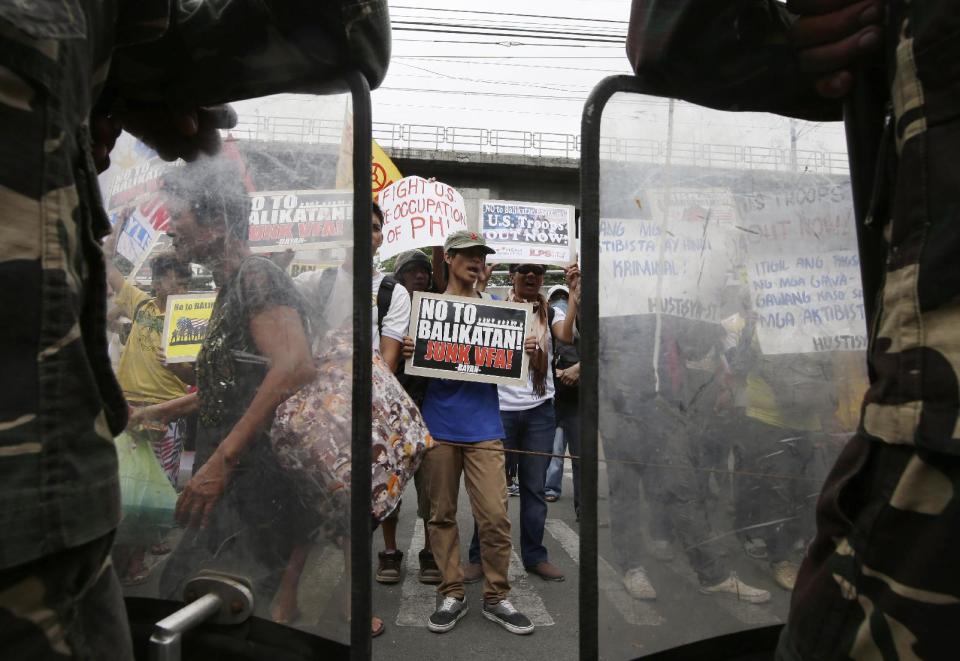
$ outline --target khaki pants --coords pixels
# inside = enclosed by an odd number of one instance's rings
[[[461,474],[463,474],[474,517],[478,527],[482,564],[485,578],[483,594],[486,603],[493,604],[505,598],[509,592],[508,569],[512,550],[510,524],[507,512],[506,483],[502,442],[498,440],[475,443],[464,443],[458,447],[440,444],[427,452],[424,461],[430,488],[431,512],[428,528],[434,556],[442,574],[442,582],[438,589],[440,595],[464,599],[463,571],[460,559],[459,532],[457,521],[457,507]]]

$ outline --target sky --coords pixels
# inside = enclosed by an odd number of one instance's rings
[[[374,123],[389,123],[578,134],[583,104],[593,86],[608,75],[631,73],[624,47],[629,16],[630,0],[490,0],[480,4],[467,0],[390,0],[393,29],[393,54],[388,74],[380,88],[373,93]],[[674,114],[674,138],[691,142],[752,145],[790,148],[790,120],[768,115],[722,114],[686,107]],[[617,108],[624,121],[618,127],[611,124],[611,131],[662,139],[666,131],[667,103],[660,99],[632,97]],[[845,148],[841,124],[794,123],[798,149],[841,151]]]
[[[577,133],[583,104],[591,88],[605,76],[630,72],[624,48],[630,0],[489,0],[481,4],[459,0],[391,0],[390,7],[393,29],[393,55],[386,80],[373,94],[374,121]],[[499,33],[503,36],[471,34],[450,34],[456,32]]]

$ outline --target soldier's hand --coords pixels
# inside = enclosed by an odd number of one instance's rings
[[[880,0],[787,0],[787,11],[799,15],[791,29],[791,38],[798,51],[800,69],[814,76],[814,86],[818,93],[827,98],[841,98],[851,91],[854,81],[854,69],[879,53],[882,37],[882,5]]]
[[[92,144],[92,154],[98,173],[107,170],[110,164],[110,153],[114,147],[117,139],[122,131],[122,127],[119,121],[115,118],[95,111],[90,118],[90,129]]]
[[[238,119],[236,113],[228,104],[185,110],[175,110],[164,107],[133,108],[119,111],[116,116],[124,128],[156,151],[163,160],[171,161],[181,158],[188,161],[196,159],[201,153],[213,155],[221,148],[219,130],[235,127]]]

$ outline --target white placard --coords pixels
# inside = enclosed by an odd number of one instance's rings
[[[378,202],[384,214],[383,233],[384,239],[378,254],[382,260],[411,249],[442,245],[449,234],[468,229],[463,197],[457,190],[442,182],[428,180],[418,176],[410,176],[389,185],[380,192]]]
[[[574,232],[574,207],[566,205],[498,200],[480,200],[479,205],[480,230],[489,246],[497,252],[491,259],[499,263],[522,263],[564,265],[570,264],[574,257],[571,237]]]

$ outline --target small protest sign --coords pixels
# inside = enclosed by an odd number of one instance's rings
[[[384,188],[379,195],[379,204],[384,215],[383,230],[383,243],[379,251],[380,259],[386,259],[409,249],[443,245],[448,235],[454,232],[468,229],[463,197],[458,191],[446,184],[411,175]]]
[[[532,305],[418,292],[414,295],[409,334],[415,341],[414,356],[406,362],[406,373],[431,377],[510,385],[524,385],[527,381],[528,358],[523,348],[532,315]]]
[[[115,225],[120,222],[117,239],[116,252],[131,264],[130,275],[137,273],[167,230],[169,223],[169,215],[160,196],[155,194],[144,198],[137,203],[110,214],[110,220]]]
[[[810,181],[786,182],[781,188],[758,192],[744,200],[744,221],[748,230],[746,273],[753,309],[758,315],[757,331],[762,351],[766,354],[810,353],[828,351],[864,351],[867,347],[866,324],[859,258],[857,248],[850,182]]]
[[[723,312],[724,286],[736,259],[728,238],[737,212],[730,189],[677,188],[672,190],[650,189],[635,197],[645,216],[641,218],[602,218],[600,222],[600,317],[609,317],[657,313],[694,320],[719,321]]]
[[[282,251],[288,249],[310,249],[343,247],[350,244],[349,227],[352,219],[353,201],[352,191],[334,190],[300,190],[296,191],[260,191],[250,194],[251,208],[249,223],[249,247],[255,253]]]
[[[167,297],[163,333],[163,346],[167,363],[194,362],[206,336],[216,297],[216,293],[199,293],[171,296]]]
[[[568,265],[573,261],[573,247],[571,238],[574,233],[574,210],[573,206],[538,203],[492,200],[481,200],[479,209],[480,229],[489,246],[496,251],[496,262]]]

